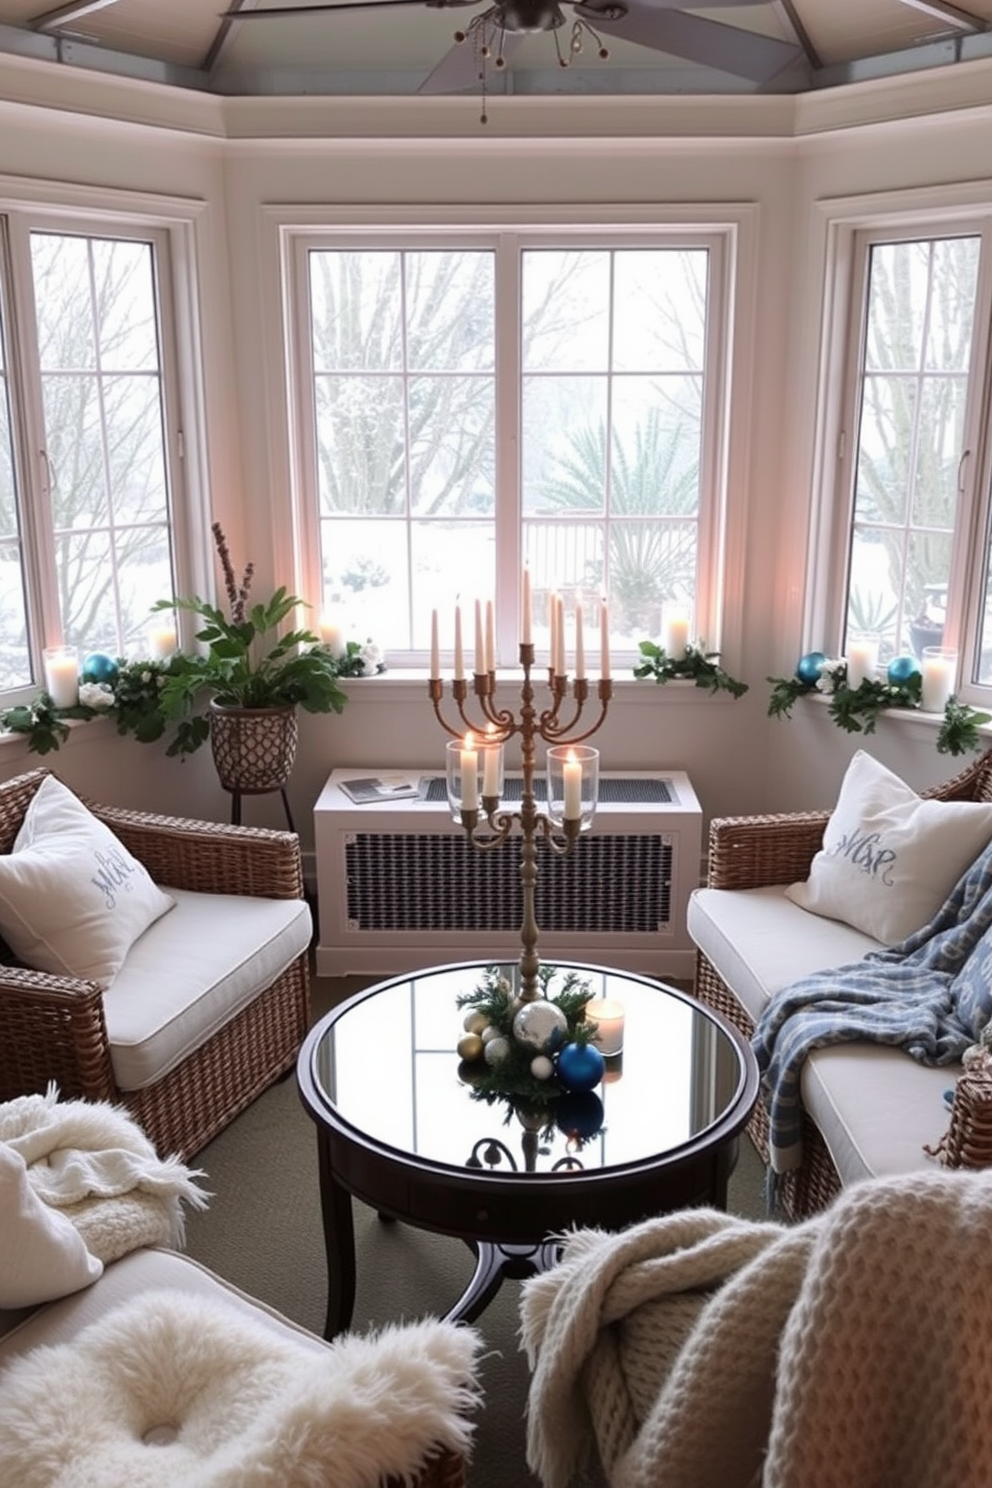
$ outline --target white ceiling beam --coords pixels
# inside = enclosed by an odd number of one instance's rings
[[[942,0],[900,0],[901,3],[947,23],[960,31],[977,33],[986,30],[986,23],[972,15]]]
[[[70,0],[70,2],[37,17],[31,22],[32,28],[41,31],[56,29],[86,15],[116,3],[118,0]]]

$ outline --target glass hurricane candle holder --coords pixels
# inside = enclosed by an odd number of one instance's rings
[[[481,740],[468,733],[464,739],[453,739],[446,744],[446,776],[449,807],[454,820],[461,824],[463,811],[479,812],[483,789],[484,747]]]
[[[581,831],[590,830],[595,814],[598,792],[599,750],[588,746],[575,744],[549,747],[547,754],[547,800],[548,814],[553,824],[560,828],[567,822],[579,822]]]
[[[79,665],[78,648],[74,646],[57,646],[43,649],[45,688],[56,708],[72,708],[79,703]]]

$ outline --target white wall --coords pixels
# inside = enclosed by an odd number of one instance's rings
[[[575,204],[609,211],[614,203],[746,204],[738,309],[744,329],[733,372],[728,568],[723,663],[752,687],[738,703],[681,686],[622,681],[599,740],[605,769],[669,766],[688,769],[707,815],[828,804],[858,739],[838,733],[817,705],[800,705],[791,724],[766,718],[769,674],[790,673],[800,649],[823,251],[822,198],[985,175],[987,168],[992,68],[979,64],[797,99],[507,99],[483,132],[472,100],[213,99],[5,58],[0,63],[0,176],[90,184],[203,201],[202,308],[207,355],[207,409],[213,509],[227,527],[235,553],[256,562],[259,585],[291,581],[292,545],[274,205],[356,204],[374,214],[452,202],[470,208]],[[442,768],[444,736],[431,714],[425,682],[389,676],[356,685],[342,717],[304,717],[291,803],[306,846],[312,839],[310,809],[329,768],[354,764]],[[180,765],[100,724],[75,730],[69,745],[46,761],[78,789],[121,802],[223,818],[229,809],[205,754]],[[961,764],[935,753],[933,724],[884,719],[870,747],[919,787],[948,776]],[[0,777],[37,763],[20,740],[0,739]],[[279,826],[282,804],[272,796],[246,803],[245,820]]]

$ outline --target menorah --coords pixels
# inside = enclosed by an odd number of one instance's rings
[[[480,602],[475,603],[475,663],[471,685],[466,677],[463,661],[460,606],[455,611],[454,673],[450,696],[458,712],[459,726],[449,723],[443,715],[444,685],[440,672],[436,610],[433,615],[429,694],[438,722],[449,735],[447,777],[449,802],[470,843],[483,852],[502,848],[517,825],[521,836],[520,879],[523,900],[518,995],[522,1003],[541,998],[535,896],[538,875],[537,842],[540,836],[558,857],[570,853],[582,832],[591,828],[598,794],[598,751],[582,744],[602,726],[611,696],[607,608],[604,601],[600,609],[602,667],[596,688],[599,712],[591,727],[579,727],[591,690],[585,671],[581,605],[575,609],[575,674],[570,683],[565,666],[564,609],[561,597],[553,594],[548,602],[551,636],[548,669],[549,706],[538,710],[531,678],[536,658],[532,637],[529,573],[524,569],[519,663],[523,671],[519,712],[498,705],[491,604],[487,604],[485,631]],[[522,778],[520,810],[501,809],[505,744],[515,737],[520,739]],[[539,740],[548,745],[546,811],[539,811],[535,794],[536,747]],[[570,717],[561,716],[570,697]]]

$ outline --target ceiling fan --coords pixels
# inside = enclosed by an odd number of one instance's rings
[[[602,59],[609,55],[600,33],[746,79],[760,87],[805,56],[800,46],[691,13],[698,9],[756,4],[756,0],[560,0],[493,0],[454,35],[455,43],[420,85],[423,94],[451,93],[486,84],[487,68],[502,69],[526,35],[544,32],[553,33],[559,66],[565,67],[584,50],[588,40],[595,44]],[[222,14],[231,21],[266,19],[422,4],[432,9],[455,9],[478,6],[484,0],[342,0],[338,3],[244,9],[237,5]],[[575,16],[567,45],[563,51],[556,33],[569,23],[562,7],[567,4]]]

